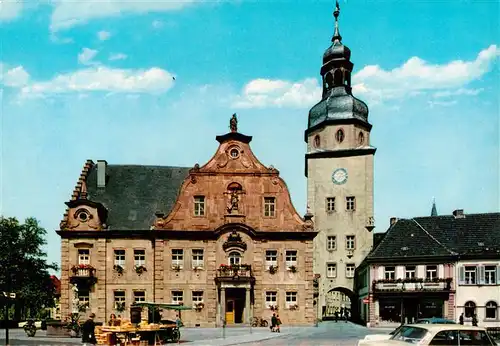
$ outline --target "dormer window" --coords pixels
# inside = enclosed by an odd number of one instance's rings
[[[78,209],[75,214],[75,218],[81,222],[86,222],[91,218],[90,214],[87,210],[82,208],[83,209]]]
[[[335,138],[338,143],[342,143],[343,142],[345,137],[344,132],[342,129],[341,129],[337,130],[337,131],[335,135]]]
[[[195,196],[194,199],[194,216],[204,216],[205,214],[205,196]]]

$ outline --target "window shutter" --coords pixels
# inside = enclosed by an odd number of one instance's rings
[[[500,265],[498,265],[497,268],[497,275],[496,280],[497,278],[497,284],[499,284],[500,286]]]
[[[465,280],[465,267],[463,266],[459,266],[459,284],[464,284]]]
[[[478,283],[480,284],[484,284],[485,282],[485,267],[482,265],[481,265],[477,267],[477,268],[479,275],[478,274],[479,279]]]

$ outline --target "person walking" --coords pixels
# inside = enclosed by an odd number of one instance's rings
[[[335,322],[338,322],[339,314],[340,313],[336,310],[334,314],[335,318]]]
[[[82,343],[85,345],[96,345],[97,341],[95,335],[95,321],[94,323],[95,314],[91,313],[89,317],[82,327]]]
[[[275,332],[275,330],[277,323],[276,313],[273,313],[271,320],[271,332]]]
[[[460,325],[464,325],[464,313],[462,313],[459,318],[459,323]]]
[[[476,327],[478,326],[478,323],[477,316],[475,313],[472,318],[472,325]]]
[[[276,324],[275,331],[279,333],[280,333],[280,329],[281,321],[279,315],[276,315]]]

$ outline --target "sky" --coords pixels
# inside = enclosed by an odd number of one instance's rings
[[[140,1],[110,0],[79,2],[62,0],[31,2],[0,0],[0,136],[0,215],[19,218],[36,217],[47,231],[48,260],[60,262],[60,237],[55,233],[86,159],[105,159],[110,164],[191,166],[207,162],[219,146],[214,137],[227,132],[231,114],[238,113],[240,132],[253,136],[252,150],[264,164],[276,167],[288,185],[295,206],[301,215],[306,212],[305,144],[304,137],[309,109],[320,99],[320,72],[322,53],[329,47],[333,29],[334,1]],[[499,212],[499,179],[499,3],[495,1],[367,1],[341,0],[340,32],[354,62],[353,93],[369,105],[369,122],[373,124],[371,143],[375,148],[375,231],[386,231],[390,217],[429,216],[434,197],[439,214],[449,214],[457,208],[467,213]]]

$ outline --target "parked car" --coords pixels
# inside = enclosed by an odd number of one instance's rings
[[[450,345],[455,346],[464,345],[497,346],[494,340],[488,334],[485,328],[477,327],[465,326],[457,324],[435,324],[425,323],[427,324],[404,325],[394,334],[387,340],[377,340],[367,341],[364,345],[376,346],[405,345],[412,344],[420,346],[435,345]]]
[[[390,339],[390,337],[399,331],[404,325],[401,325],[398,327],[393,331],[388,334],[372,334],[366,335],[364,339],[358,342],[358,346],[360,346],[365,345],[367,341],[380,340],[386,340]],[[454,321],[441,318],[438,318],[434,317],[432,318],[426,318],[420,319],[416,321],[416,324],[457,324]]]

